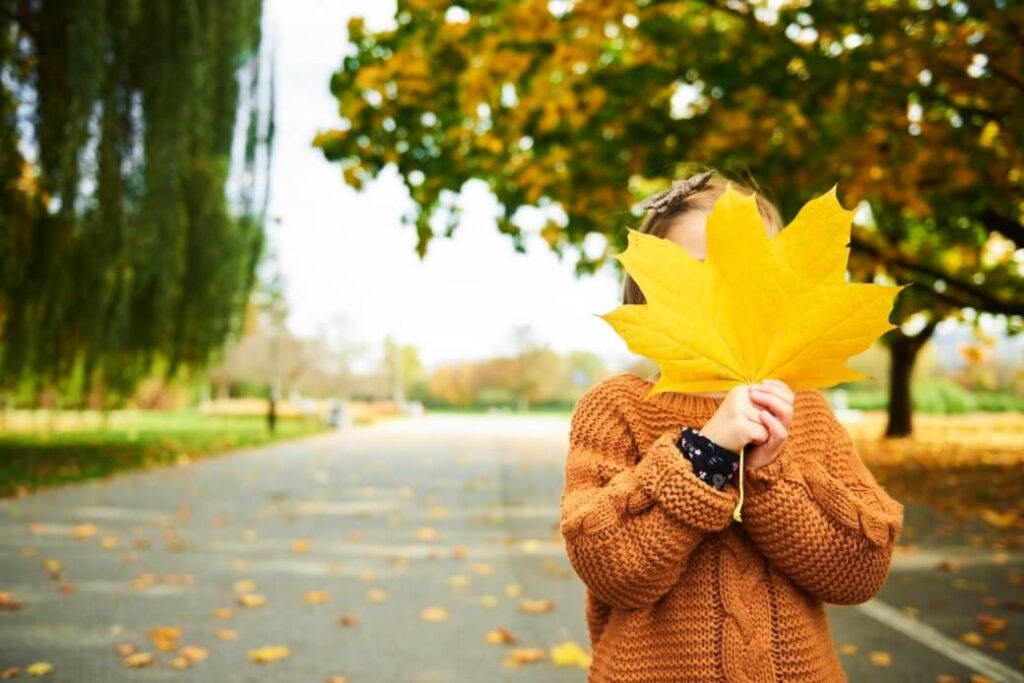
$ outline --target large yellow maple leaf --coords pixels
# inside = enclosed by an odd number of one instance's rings
[[[613,327],[631,350],[658,363],[660,378],[644,398],[663,392],[726,391],[739,384],[755,384],[768,377],[783,380],[794,390],[821,388],[870,377],[845,366],[848,358],[867,349],[880,335],[895,327],[888,319],[895,295],[908,285],[893,286],[845,282],[853,211],[842,208],[836,196],[836,184],[826,193],[807,202],[792,221],[775,238],[767,235],[753,195],[743,195],[729,181],[708,216],[706,259],[700,262],[674,241],[629,229],[627,249],[615,255],[642,291],[646,304],[624,304],[608,313],[597,315]],[[733,517],[741,522],[743,466],[741,449],[740,500]]]

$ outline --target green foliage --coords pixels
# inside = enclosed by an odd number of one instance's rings
[[[162,359],[168,377],[185,367],[201,367],[239,329],[262,250],[266,192],[263,164],[268,162],[273,123],[260,91],[261,0],[155,2],[100,0],[5,3],[0,22],[0,211],[0,381],[8,389],[24,380],[81,395],[93,388],[125,394]],[[244,139],[241,168],[231,167],[236,136]]]
[[[578,252],[577,273],[594,272],[625,247],[626,228],[639,222],[634,202],[678,176],[709,164],[732,176],[752,177],[788,218],[811,197],[838,183],[844,207],[866,201],[875,219],[852,232],[850,270],[854,281],[911,281],[894,316],[900,324],[918,311],[937,321],[966,307],[1008,315],[1012,331],[1024,325],[1024,276],[1011,253],[1024,246],[1021,83],[1018,50],[1024,7],[1019,3],[846,2],[784,3],[776,10],[741,2],[633,0],[563,3],[557,11],[545,0],[464,4],[455,13],[449,0],[398,0],[394,27],[374,33],[357,17],[348,26],[349,49],[331,83],[342,122],[314,139],[327,158],[343,166],[345,181],[357,189],[391,165],[404,180],[415,204],[416,252],[422,257],[435,233],[431,217],[444,218],[444,236],[452,236],[459,218],[450,201],[469,178],[485,180],[503,208],[497,226],[523,252],[525,242],[515,214],[522,207],[560,206],[566,219],[553,219],[540,233],[556,253]],[[604,237],[604,252],[589,255],[581,247],[592,232]]]

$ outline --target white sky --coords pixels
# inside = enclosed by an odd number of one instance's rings
[[[597,276],[576,279],[573,275],[574,255],[561,262],[535,234],[527,240],[527,254],[516,253],[509,238],[499,233],[493,220],[498,204],[481,182],[463,189],[464,217],[452,238],[434,237],[422,263],[415,252],[415,229],[400,224],[400,215],[411,210],[412,203],[396,172],[388,173],[358,193],[343,182],[339,164],[329,162],[310,143],[317,131],[335,127],[340,119],[328,86],[330,76],[339,66],[347,44],[346,22],[351,15],[364,16],[371,29],[391,25],[395,4],[384,0],[267,0],[264,39],[275,44],[277,64],[277,129],[273,162],[270,215],[282,218],[281,224],[268,226],[284,277],[291,312],[288,323],[293,332],[305,337],[339,319],[347,326],[345,334],[377,347],[387,334],[417,346],[428,370],[445,361],[512,353],[514,328],[529,324],[534,339],[562,352],[580,348],[602,354],[613,367],[632,355],[610,325],[594,315],[612,310],[618,303],[622,285],[611,266]]]

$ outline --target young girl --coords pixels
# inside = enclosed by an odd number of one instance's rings
[[[619,372],[591,387],[577,402],[571,423],[561,507],[561,529],[569,561],[586,586],[586,616],[593,655],[587,683],[677,683],[725,681],[731,683],[827,683],[848,681],[835,651],[823,603],[850,605],[868,601],[885,584],[895,540],[903,525],[903,507],[877,483],[819,390],[792,391],[784,382],[768,380],[756,386],[740,385],[725,393],[662,393],[643,399],[657,379]],[[725,178],[708,170],[644,201],[649,211],[639,230],[671,240],[700,260],[705,256],[707,213],[724,190]],[[757,192],[756,199],[769,236],[783,229],[778,211]],[[738,501],[738,451],[746,444],[742,523],[731,517]],[[624,290],[624,303],[644,303],[643,295],[627,275]],[[731,181],[737,190],[750,195],[750,187]]]

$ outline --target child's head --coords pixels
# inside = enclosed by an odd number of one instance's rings
[[[695,190],[677,198],[664,210],[649,210],[637,230],[673,241],[678,244],[696,259],[703,260],[706,252],[706,232],[707,216],[717,199],[724,193],[727,179],[737,191],[747,196],[756,191],[742,182],[721,176],[717,171],[711,171],[708,179]],[[777,208],[759,192],[756,192],[756,203],[767,233],[772,238],[784,229],[782,219]],[[624,280],[623,304],[642,304],[646,302],[638,286],[627,273]]]

